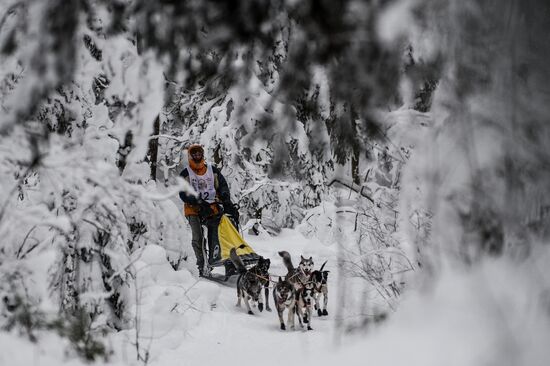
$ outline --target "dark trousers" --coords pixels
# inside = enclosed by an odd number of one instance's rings
[[[204,259],[202,243],[203,243],[203,232],[200,216],[186,216],[190,225],[192,233],[192,237],[191,244],[196,257],[199,270],[202,270],[204,266]],[[208,232],[208,262],[210,263],[218,261],[221,259],[221,253],[218,236],[218,232],[219,218],[213,218],[206,221],[206,224]]]
[[[192,236],[191,244],[196,257],[198,269],[202,271],[204,264],[204,259],[202,247],[203,236],[201,223],[199,216],[187,216],[188,221],[191,228]]]

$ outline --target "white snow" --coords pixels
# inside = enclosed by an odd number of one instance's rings
[[[313,316],[311,332],[301,329],[280,331],[276,310],[260,312],[253,307],[254,315],[248,315],[244,307],[236,307],[235,276],[225,284],[199,279],[185,268],[175,272],[168,262],[165,248],[151,244],[133,253],[131,261],[136,277],[135,288],[130,289],[129,306],[133,321],[132,327],[109,336],[108,345],[115,352],[108,365],[139,365],[144,363],[137,360],[136,338],[140,345],[139,351],[143,358],[148,351],[148,365],[197,365],[202,364],[251,365],[259,362],[266,365],[297,364],[395,365],[404,364],[415,366],[507,364],[514,365],[545,365],[549,355],[546,343],[550,336],[550,327],[544,313],[548,311],[548,299],[538,292],[539,286],[531,283],[534,274],[542,275],[550,255],[547,248],[539,250],[534,263],[519,263],[508,260],[488,261],[473,270],[447,267],[434,286],[426,286],[418,275],[410,284],[397,311],[384,323],[346,335],[338,327],[338,316],[353,316],[353,307],[360,303],[365,286],[363,280],[341,277],[337,270],[338,244],[331,240],[319,241],[311,231],[306,239],[298,230],[284,229],[278,237],[244,235],[247,242],[261,255],[270,258],[273,280],[287,272],[277,251],[288,250],[296,265],[301,255],[313,257],[317,269],[326,259],[329,276],[329,317]],[[39,341],[35,345],[11,333],[0,333],[0,365],[83,365],[82,361],[67,355],[68,346],[65,340],[39,332]],[[34,257],[32,267],[39,273],[53,260],[53,256]],[[341,281],[354,285],[346,287],[347,295],[339,291]],[[342,296],[347,296],[346,308],[339,308]],[[549,289],[550,282],[547,276],[541,282]],[[327,206],[325,211],[330,213],[335,209]]]
[[[88,365],[74,352],[74,345],[51,329],[9,325],[14,319],[47,321],[62,314],[60,300],[70,302],[75,290],[79,295],[80,306],[96,315],[91,327],[111,354],[95,363],[110,365],[330,365],[485,366],[548,365],[550,361],[550,277],[547,273],[550,247],[529,237],[519,239],[517,253],[502,258],[482,259],[470,266],[458,259],[463,244],[469,244],[460,215],[470,209],[477,182],[472,174],[483,170],[487,187],[478,198],[493,198],[496,204],[513,208],[522,224],[530,225],[527,215],[542,217],[548,207],[539,205],[547,195],[546,180],[520,175],[527,182],[525,200],[516,206],[510,197],[498,163],[507,154],[526,165],[547,154],[544,143],[528,143],[508,132],[510,125],[488,123],[509,118],[511,103],[485,95],[470,95],[464,115],[450,109],[455,99],[452,68],[445,68],[429,114],[411,111],[408,106],[386,114],[384,143],[372,143],[373,162],[361,158],[360,173],[374,173],[363,184],[378,206],[348,191],[331,188],[318,206],[303,212],[308,197],[302,182],[289,176],[273,179],[267,172],[275,154],[293,145],[293,158],[303,162],[310,188],[325,185],[328,174],[341,173],[351,165],[333,167],[329,148],[319,148],[320,158],[312,159],[317,145],[330,145],[327,125],[288,118],[289,106],[270,94],[279,85],[278,69],[266,84],[254,75],[205,102],[206,88],[196,90],[197,99],[178,107],[183,111],[196,109],[196,119],[169,141],[179,154],[182,143],[203,142],[208,157],[218,156],[236,202],[248,200],[261,212],[261,219],[247,217],[247,225],[260,224],[260,236],[243,235],[258,254],[270,258],[272,281],[287,273],[277,252],[287,250],[297,266],[301,255],[313,258],[318,269],[325,260],[330,271],[328,317],[312,316],[312,332],[301,329],[281,331],[271,295],[268,300],[273,310],[248,315],[244,307],[236,307],[236,277],[223,284],[198,278],[187,225],[177,191],[193,192],[187,183],[170,175],[167,165],[180,167],[183,154],[175,161],[163,161],[168,187],[157,187],[144,160],[155,121],[165,103],[163,67],[149,51],[139,55],[136,46],[124,35],[105,38],[82,27],[77,36],[90,35],[103,52],[103,60],[98,61],[81,45],[73,85],[51,99],[61,98],[73,133],[54,133],[36,143],[37,123],[18,123],[37,95],[57,84],[56,57],[47,33],[40,32],[47,2],[24,2],[32,20],[17,38],[19,45],[15,57],[1,56],[0,79],[18,78],[0,97],[0,130],[3,134],[0,147],[0,302],[0,366]],[[421,1],[405,0],[388,4],[376,26],[377,36],[389,46],[408,37],[415,62],[434,61],[448,35],[421,29],[413,14]],[[331,91],[326,71],[320,65],[312,65],[322,120],[331,116]],[[518,85],[517,100],[536,117],[544,122],[546,95]],[[115,331],[104,276],[120,279],[118,300],[126,306]],[[122,173],[116,163],[130,131],[133,141]],[[97,100],[91,85],[99,75],[105,76],[104,96]],[[7,13],[0,38],[3,45],[17,18]],[[414,95],[411,82],[403,79],[401,89],[408,105]],[[430,251],[433,268],[420,266],[423,250]],[[38,152],[42,157],[35,172],[26,168]],[[45,61],[43,74],[32,67],[32,59]],[[24,296],[24,306],[9,311],[17,296]],[[46,117],[53,127],[61,122],[51,110]],[[361,2],[351,2],[356,13],[367,10]],[[383,170],[384,153],[395,158]],[[242,57],[232,62],[235,70],[244,66]],[[277,55],[284,56],[284,42],[279,42]],[[262,125],[262,138],[250,133]],[[96,22],[108,16],[103,6]],[[2,10],[14,1],[0,0]],[[263,125],[265,118],[273,118],[277,123]],[[387,292],[395,283],[398,294]],[[298,1],[288,0],[287,5],[298,6]],[[375,322],[383,314],[388,320]]]

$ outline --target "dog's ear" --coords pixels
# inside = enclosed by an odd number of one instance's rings
[[[312,258],[312,256],[310,256],[309,259],[309,261],[313,261]]]
[[[301,261],[305,260],[305,259],[301,254]]]
[[[278,282],[278,283],[282,283],[283,282],[281,277],[279,275]]]

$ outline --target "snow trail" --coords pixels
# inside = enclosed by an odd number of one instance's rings
[[[189,336],[175,352],[185,355],[185,364],[192,365],[211,363],[237,364],[251,359],[259,362],[280,363],[285,354],[291,355],[294,363],[302,357],[306,360],[308,356],[332,346],[332,306],[333,294],[329,292],[329,316],[325,317],[314,316],[312,320],[313,331],[301,330],[296,319],[296,330],[281,331],[276,311],[274,307],[271,291],[269,301],[273,311],[259,312],[258,308],[253,308],[254,315],[247,314],[244,304],[241,308],[236,307],[236,275],[230,279],[230,286],[220,285],[220,294],[216,302],[216,307],[206,316],[201,324],[190,332]],[[320,243],[306,239],[295,231],[285,230],[277,238],[245,236],[247,241],[257,253],[271,260],[270,274],[283,276],[287,273],[278,251],[285,250],[291,253],[294,265],[298,265],[301,254],[308,257],[313,256],[317,270],[325,260],[330,259],[326,267],[334,272],[334,259],[326,256],[331,250],[324,251]],[[168,364],[170,360],[166,359],[158,364]]]
[[[161,365],[250,364],[252,359],[265,365],[279,364],[282,358],[291,358],[293,364],[299,360],[307,361],[310,357],[333,346],[333,314],[335,295],[332,286],[336,269],[335,253],[333,247],[326,246],[317,241],[304,238],[298,231],[285,229],[278,237],[244,235],[245,239],[257,253],[271,260],[270,272],[273,281],[286,274],[286,269],[278,252],[284,250],[290,252],[295,267],[300,261],[300,255],[307,257],[312,256],[315,263],[315,269],[319,269],[324,261],[329,260],[325,268],[331,271],[332,281],[329,276],[329,293],[328,316],[320,317],[314,314],[312,321],[312,332],[300,328],[296,318],[296,329],[283,331],[279,329],[279,321],[274,305],[270,288],[269,301],[272,311],[260,311],[256,308],[252,308],[254,315],[248,315],[245,306],[237,307],[236,284],[237,276],[233,276],[227,283],[219,283],[205,279],[200,279],[186,292],[195,307],[192,317],[184,311],[180,314],[166,314],[175,307],[170,288],[179,287],[180,277],[170,275],[169,280],[164,282],[164,295],[169,298],[161,300],[163,291],[158,288],[154,291],[159,298],[153,301],[154,305],[141,305],[141,319],[149,324],[144,326],[141,343],[147,347],[150,354],[149,365]],[[125,353],[129,355],[124,363],[132,363],[132,336],[127,336]],[[223,268],[215,268],[214,273],[223,274]],[[180,329],[175,324],[187,325],[187,329]],[[146,333],[148,327],[156,330]],[[192,320],[181,321],[184,317]],[[181,301],[178,306],[185,306]],[[169,318],[173,321],[171,327]],[[184,270],[175,272],[188,272]]]

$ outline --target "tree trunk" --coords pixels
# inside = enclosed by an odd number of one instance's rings
[[[148,151],[147,155],[150,166],[151,174],[151,179],[156,181],[157,164],[158,150],[158,138],[150,139],[149,144]],[[154,122],[153,135],[158,136],[160,133],[160,120],[158,115]]]

